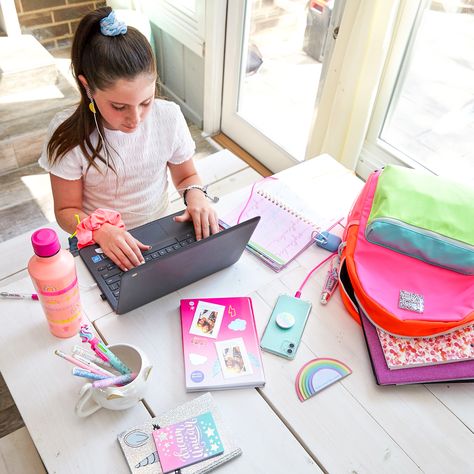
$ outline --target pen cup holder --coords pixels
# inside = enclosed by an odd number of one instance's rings
[[[75,408],[75,413],[80,417],[87,417],[103,407],[112,410],[122,410],[130,408],[135,405],[143,398],[148,386],[149,378],[152,367],[147,357],[140,349],[135,346],[127,344],[116,344],[108,346],[111,351],[128,367],[137,374],[136,378],[130,382],[122,386],[113,386],[102,388],[93,387],[92,383],[86,383],[80,390],[80,397]]]

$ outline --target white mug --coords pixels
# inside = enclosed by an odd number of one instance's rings
[[[112,410],[120,410],[127,409],[137,404],[143,397],[147,388],[150,372],[152,368],[146,356],[140,349],[135,346],[127,344],[116,344],[108,346],[113,353],[128,367],[137,374],[136,378],[129,383],[119,387],[115,386],[100,388],[94,388],[92,383],[87,383],[80,389],[80,397],[75,408],[75,413],[80,417],[87,417],[103,407]]]

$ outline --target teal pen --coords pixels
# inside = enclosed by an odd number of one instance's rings
[[[112,366],[122,374],[128,374],[132,372],[115,354],[107,348],[101,340],[97,338],[91,330],[88,324],[84,324],[81,328],[79,332],[82,342],[88,342],[91,346],[95,353],[103,360],[110,363]]]
[[[96,346],[96,347],[108,360],[112,366],[116,369],[122,374],[130,374],[132,371],[110,350],[104,345],[102,341],[99,341]]]

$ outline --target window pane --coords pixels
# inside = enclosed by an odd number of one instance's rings
[[[474,0],[433,2],[424,13],[415,39],[409,47],[398,83],[380,138],[387,143],[412,159],[438,174],[458,176],[462,175],[474,180]]]
[[[334,1],[318,0],[247,0],[249,18],[245,35],[242,73],[238,106],[238,114],[247,122],[298,160],[303,160],[321,74],[330,21],[334,5]]]

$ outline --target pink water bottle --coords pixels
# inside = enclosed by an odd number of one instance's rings
[[[64,338],[76,335],[80,329],[82,318],[82,312],[74,258],[69,252],[61,248],[57,234],[53,229],[43,228],[34,232],[31,238],[33,249],[35,254],[28,263],[28,270],[48,321],[50,332],[55,336]]]

